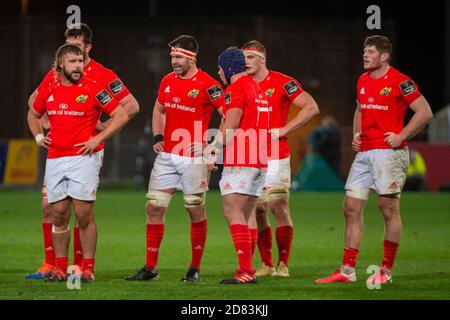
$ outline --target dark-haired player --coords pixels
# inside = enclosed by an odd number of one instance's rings
[[[191,35],[181,35],[169,43],[171,62],[173,71],[165,76],[161,81],[153,111],[152,127],[153,133],[153,149],[158,155],[152,169],[147,196],[146,255],[145,266],[135,274],[124,278],[128,280],[155,280],[159,279],[158,264],[158,259],[161,242],[163,238],[165,225],[165,213],[173,195],[177,189],[181,189],[183,193],[184,205],[189,215],[191,223],[190,232],[192,256],[190,265],[183,281],[195,282],[200,280],[200,266],[205,246],[207,231],[207,219],[205,209],[205,199],[208,188],[209,174],[201,156],[191,149],[192,145],[202,145],[206,143],[206,133],[212,115],[215,109],[220,112],[223,105],[223,93],[220,84],[205,72],[197,67],[198,43]]]
[[[357,107],[354,114],[353,129],[354,136],[352,144],[353,149],[358,152],[350,170],[345,188],[346,192],[343,208],[345,223],[344,255],[341,267],[328,277],[316,280],[317,283],[356,282],[355,268],[363,232],[363,210],[372,189],[378,195],[378,206],[384,218],[384,255],[379,270],[366,281],[372,284],[384,284],[392,281],[391,271],[394,264],[402,233],[402,225],[400,215],[400,195],[405,182],[409,159],[406,141],[418,133],[432,118],[432,112],[428,103],[418,90],[416,83],[409,77],[390,66],[392,45],[387,37],[375,35],[365,38],[363,58],[365,73],[360,76],[357,85]],[[404,120],[408,106],[414,111],[414,115],[405,127]]]

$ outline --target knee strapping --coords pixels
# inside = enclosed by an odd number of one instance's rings
[[[201,206],[205,204],[205,197],[206,193],[203,193],[199,195],[192,194],[188,195],[184,195],[184,204],[185,208],[193,208]]]
[[[258,203],[265,203],[269,201],[269,197],[268,192],[266,188],[264,188],[261,193],[260,197],[258,199]]]
[[[53,225],[52,228],[52,232],[55,233],[64,233],[69,231],[70,229],[69,225],[59,226],[57,226]]]
[[[151,190],[147,193],[146,197],[148,201],[147,200],[147,205],[151,204],[155,206],[167,208],[168,207],[170,202],[173,195],[169,193],[156,190]]]
[[[289,189],[287,188],[280,187],[276,187],[274,188],[269,188],[267,192],[269,201],[284,199],[289,200]]]

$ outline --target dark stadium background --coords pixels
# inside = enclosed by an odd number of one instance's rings
[[[0,135],[1,139],[20,138],[31,138],[26,121],[27,99],[50,67],[55,50],[64,40],[63,33],[66,27],[66,7],[74,3],[81,8],[81,21],[89,24],[94,31],[92,57],[117,72],[140,103],[141,111],[113,142],[108,143],[107,156],[105,166],[102,170],[103,181],[116,181],[132,177],[136,172],[137,143],[146,123],[150,120],[157,89],[161,77],[170,70],[167,43],[180,34],[193,34],[200,43],[199,66],[217,78],[217,55],[229,45],[240,45],[251,39],[258,39],[267,46],[269,67],[296,77],[316,99],[323,115],[333,115],[341,127],[350,131],[355,103],[355,83],[362,70],[362,44],[366,36],[372,34],[385,34],[392,40],[394,49],[392,65],[416,80],[435,113],[450,102],[450,1],[430,1],[419,4],[411,1],[204,1],[197,0],[187,1],[57,1],[11,0],[2,2],[0,9],[0,33],[1,37],[0,64],[3,114],[0,118]],[[381,7],[382,30],[370,30],[366,29],[367,7],[373,3]],[[353,157],[350,148],[343,148],[341,175],[346,173]],[[298,150],[294,149],[294,171],[298,168]],[[345,133],[343,139],[345,144],[349,138]],[[420,135],[419,139],[426,139],[426,135]],[[215,116],[213,125],[219,121]]]

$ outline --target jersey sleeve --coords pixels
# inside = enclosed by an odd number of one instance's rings
[[[398,85],[400,98],[405,101],[408,105],[410,105],[418,98],[422,95],[418,90],[418,86],[412,79],[405,75],[401,75],[398,79]]]
[[[106,86],[96,85],[92,88],[94,95],[94,100],[95,100],[94,104],[107,114],[109,115],[120,105],[119,100],[118,100],[111,95],[107,89]]]
[[[301,85],[298,81],[293,78],[286,76],[284,76],[281,80],[281,84],[283,88],[283,95],[290,101],[292,101],[304,91]]]
[[[40,89],[38,89],[38,93],[34,101],[33,106],[34,110],[40,114],[44,114],[46,110],[46,102],[50,94],[50,90],[51,86],[47,85],[48,86],[44,86]]]
[[[55,76],[54,69],[51,69],[45,76],[41,82],[38,86],[37,91],[42,91],[51,86],[51,85],[55,80]]]
[[[208,99],[211,105],[213,105],[215,109],[219,109],[223,107],[225,103],[224,96],[224,94],[222,86],[215,80],[211,78],[209,82],[208,80],[206,92],[207,92]]]
[[[164,106],[164,98],[163,100],[164,91],[166,91],[168,87],[166,87],[166,82],[167,76],[166,76],[161,80],[160,85],[158,91],[157,99],[159,104],[162,104],[160,105]]]
[[[361,92],[362,84],[362,77],[361,75],[358,79],[356,89],[356,103],[359,104],[360,104],[360,101],[359,96]]]
[[[224,94],[225,107],[227,111],[232,108],[235,108],[244,109],[245,103],[245,97],[243,92],[239,90],[235,90],[231,89],[233,90],[229,90]]]
[[[120,101],[130,93],[128,89],[124,84],[123,82],[114,71],[105,68],[102,72],[102,76],[105,81],[105,83],[108,87],[109,90],[112,94],[114,98]]]

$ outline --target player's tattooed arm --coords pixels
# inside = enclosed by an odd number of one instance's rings
[[[392,132],[385,132],[385,142],[393,148],[397,148],[401,145],[403,141],[410,139],[418,133],[430,122],[433,117],[433,114],[429,104],[426,99],[422,95],[412,103],[411,102],[410,108],[414,111],[414,115],[409,122],[400,133],[396,134]]]
[[[292,103],[301,110],[299,111],[296,116],[283,127],[271,129],[270,131],[273,140],[277,140],[281,137],[285,136],[291,132],[303,127],[311,121],[315,116],[319,114],[319,108],[317,104],[310,94],[303,92],[295,98]]]

